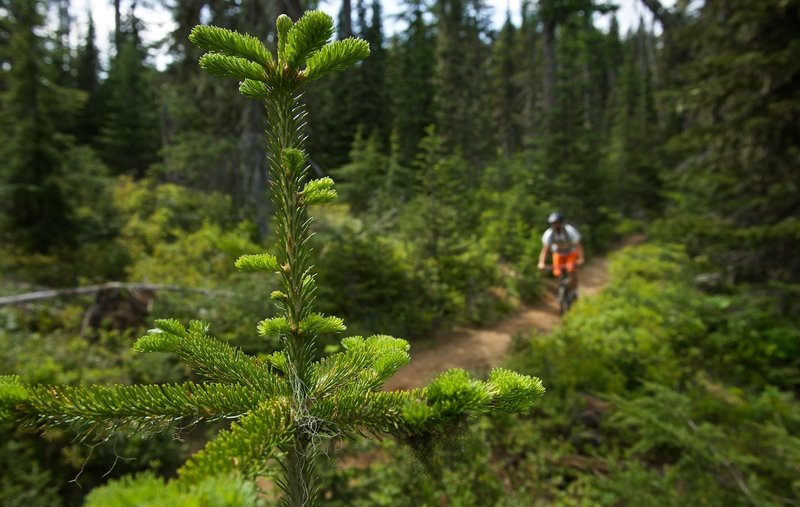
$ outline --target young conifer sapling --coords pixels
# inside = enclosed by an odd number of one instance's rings
[[[202,68],[211,74],[238,79],[241,95],[264,102],[268,115],[268,145],[272,195],[275,210],[276,254],[244,255],[235,264],[240,271],[270,271],[278,276],[282,290],[271,293],[279,315],[257,324],[259,335],[279,338],[284,348],[262,361],[210,336],[208,324],[194,320],[186,326],[172,319],[155,320],[155,327],[133,345],[137,352],[173,352],[206,380],[173,384],[86,387],[26,385],[15,375],[0,377],[0,420],[11,420],[35,430],[66,426],[86,438],[103,439],[117,432],[142,436],[176,426],[221,419],[234,421],[184,464],[176,480],[187,488],[208,478],[234,474],[251,479],[264,475],[270,463],[276,461],[283,467],[278,483],[284,493],[283,504],[294,507],[314,505],[318,496],[317,465],[322,439],[347,435],[391,435],[409,443],[430,442],[476,412],[528,412],[544,391],[540,380],[496,367],[484,382],[457,368],[444,372],[423,389],[386,392],[382,388],[386,380],[409,361],[407,341],[383,335],[343,338],[341,352],[316,360],[316,339],[319,334],[341,332],[346,328],[341,319],[314,311],[315,280],[311,262],[309,205],[323,204],[337,197],[331,178],[309,180],[306,151],[305,114],[301,100],[301,86],[333,71],[347,68],[369,55],[368,44],[364,40],[348,39],[331,42],[334,21],[323,12],[308,11],[295,23],[285,15],[277,18],[277,55],[273,55],[257,38],[213,26],[196,26],[190,36],[191,41],[208,52],[199,60]]]

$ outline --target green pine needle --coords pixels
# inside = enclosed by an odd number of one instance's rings
[[[223,431],[202,450],[195,454],[179,471],[180,478],[190,483],[197,483],[208,477],[212,477],[231,472],[237,472],[248,478],[254,478],[265,471],[269,459],[275,457],[280,447],[288,442],[293,430],[291,411],[287,399],[275,399],[264,403],[232,425],[230,429]]]
[[[296,175],[301,173],[306,164],[306,155],[301,150],[294,148],[287,148],[282,153],[282,161],[285,169],[289,175]]]
[[[280,265],[276,257],[271,254],[264,253],[260,254],[244,255],[239,257],[235,263],[235,267],[240,271],[247,272],[265,271],[270,272],[276,272],[280,271]]]
[[[525,413],[530,411],[545,392],[544,388],[540,379],[523,375],[503,368],[496,368],[491,371],[489,378],[490,390],[494,392],[493,405],[498,409],[506,412]]]
[[[243,58],[228,56],[217,53],[207,53],[200,58],[200,66],[205,70],[211,74],[223,77],[228,77],[242,79],[250,79],[258,81],[266,81],[265,69],[260,65]]]
[[[28,397],[28,392],[25,386],[20,381],[20,377],[17,375],[4,375],[0,377],[0,407],[11,406],[17,403],[24,402]]]
[[[280,337],[289,333],[289,325],[287,319],[284,317],[267,318],[257,324],[257,331],[260,336],[275,337]]]
[[[334,181],[329,177],[324,177],[322,178],[313,180],[308,182],[305,186],[302,192],[304,201],[307,205],[313,205],[324,204],[332,201],[337,198],[338,195],[334,187]]]
[[[267,83],[260,81],[250,79],[246,79],[240,83],[239,90],[242,95],[248,98],[259,100],[265,100],[271,97],[272,93],[271,89]]]
[[[195,26],[189,36],[189,40],[201,48],[210,51],[219,53],[228,56],[243,58],[251,61],[269,69],[274,67],[274,60],[271,54],[263,44],[256,37],[213,26]]]
[[[405,424],[408,428],[408,432],[412,434],[424,431],[431,427],[430,422],[434,415],[433,409],[424,402],[414,400],[408,402],[402,410],[402,416]]]
[[[300,326],[301,332],[308,335],[315,335],[341,332],[347,329],[341,318],[330,316],[324,316],[320,314],[312,314],[301,321]]]
[[[154,323],[158,329],[162,331],[179,337],[183,337],[187,336],[187,330],[180,322],[175,319],[156,319]]]
[[[245,386],[187,383],[179,385],[94,386],[90,387],[58,386],[30,387],[27,399],[13,407],[17,414],[31,426],[40,427],[56,425],[70,427],[83,434],[92,433],[102,436],[123,426],[132,434],[148,435],[178,421],[189,423],[242,415],[265,399],[264,395]]]
[[[293,25],[291,18],[283,13],[276,20],[276,28],[278,35],[278,48],[277,48],[279,60],[283,65],[287,61],[285,56],[287,39],[288,39],[288,34]]]
[[[308,57],[319,50],[329,41],[333,34],[333,20],[329,15],[321,11],[307,11],[291,28],[286,36],[285,61],[289,68],[295,69],[304,64]]]
[[[160,329],[152,329],[144,336],[140,338],[134,343],[133,348],[136,352],[175,352],[180,337],[173,334],[164,332]]]
[[[315,385],[314,390],[316,396],[323,397],[341,390],[356,394],[379,389],[385,380],[401,367],[409,362],[408,343],[403,340],[383,335],[377,335],[366,339],[359,337],[349,337],[342,340],[344,351],[324,358],[314,365],[312,376]]]
[[[268,355],[265,360],[275,369],[283,373],[287,373],[289,370],[289,363],[288,356],[285,351],[280,350]]]
[[[437,413],[443,416],[457,415],[469,411],[484,409],[492,398],[487,385],[472,378],[470,374],[462,369],[454,368],[439,375],[425,390],[428,399]]]
[[[170,328],[170,332],[160,329],[152,330],[134,344],[134,350],[141,352],[175,352],[192,370],[214,382],[247,385],[269,395],[283,393],[286,387],[269,369],[267,365],[249,356],[240,350],[212,337],[208,336],[208,324],[201,321],[192,321],[187,331],[177,321],[171,320],[155,321],[163,328]]]
[[[324,46],[317,52],[308,58],[306,62],[306,69],[305,74],[306,80],[311,81],[322,77],[330,72],[345,69],[368,57],[370,53],[369,45],[366,41],[359,39],[347,38]]]
[[[419,399],[420,390],[387,392],[380,391],[372,392],[357,392],[349,390],[345,392],[338,392],[327,398],[318,400],[312,408],[312,415],[322,420],[327,420],[346,433],[368,433],[377,435],[386,434],[397,436],[406,436],[415,432],[404,414],[407,407],[412,404],[419,404],[425,411],[426,404]]]

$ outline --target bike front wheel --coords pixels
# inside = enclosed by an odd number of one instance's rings
[[[557,300],[559,304],[560,314],[563,315],[568,311],[571,305],[573,300],[572,293],[568,287],[564,285],[558,286]]]

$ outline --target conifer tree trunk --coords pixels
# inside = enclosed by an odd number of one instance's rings
[[[345,38],[353,36],[352,21],[352,6],[350,0],[343,0],[339,18],[339,30],[338,28],[339,38]]]
[[[297,20],[302,14],[305,10],[305,2],[302,0],[282,0],[281,4],[282,6],[282,12],[286,14],[293,20]]]
[[[121,0],[114,0],[114,19],[115,23],[114,28],[114,44],[115,50],[119,53],[121,46],[122,41],[121,30]]]
[[[555,96],[554,92],[555,88],[556,70],[555,41],[556,23],[554,19],[548,19],[543,22],[542,45],[543,69],[543,79],[542,83],[543,89],[543,111],[546,115],[553,109],[555,102]]]
[[[262,237],[267,235],[269,228],[270,205],[269,200],[265,198],[265,190],[267,186],[267,162],[262,143],[263,136],[264,114],[263,108],[258,104],[251,101],[245,101],[242,105],[240,120],[240,130],[238,146],[239,171],[241,179],[242,199],[253,212],[254,221]],[[249,0],[242,7],[242,24],[249,31],[256,33],[275,33],[274,24],[268,20],[273,14],[264,12],[259,1]]]

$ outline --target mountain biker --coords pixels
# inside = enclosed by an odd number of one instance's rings
[[[549,227],[542,236],[542,242],[543,246],[540,253],[538,267],[542,271],[545,267],[545,262],[548,250],[552,252],[553,273],[556,277],[560,276],[562,268],[566,268],[570,275],[570,288],[577,295],[578,279],[577,266],[583,264],[584,257],[580,234],[575,227],[565,222],[563,214],[559,212],[549,214],[548,221]]]

